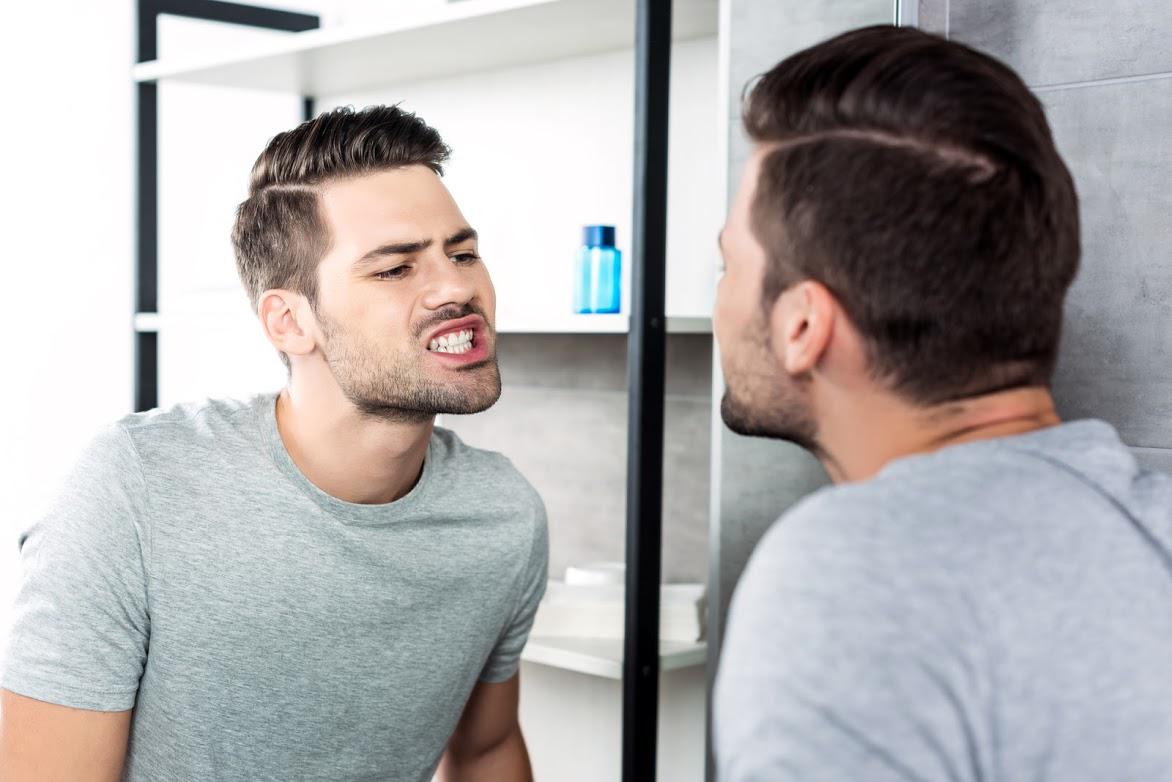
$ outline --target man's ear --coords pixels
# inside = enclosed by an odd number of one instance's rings
[[[833,333],[836,308],[832,294],[821,283],[807,280],[790,287],[780,294],[769,312],[769,325],[772,350],[780,365],[792,376],[807,374],[819,364],[829,347]]]
[[[316,321],[312,314],[312,309],[303,295],[285,289],[272,289],[264,292],[259,298],[257,308],[258,316],[267,337],[276,349],[290,356],[303,356],[311,353],[317,348],[316,331]]]

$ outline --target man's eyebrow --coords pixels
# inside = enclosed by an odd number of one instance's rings
[[[423,250],[432,245],[432,239],[415,241],[390,243],[374,248],[354,262],[356,267],[379,261],[388,256],[413,254]]]
[[[389,243],[371,250],[355,261],[354,266],[359,267],[372,263],[378,262],[389,256],[402,255],[408,255],[420,252],[434,244],[431,239],[414,241]],[[477,239],[478,235],[477,231],[470,227],[465,227],[448,237],[444,243],[445,247]]]
[[[465,227],[448,237],[445,242],[445,246],[449,246],[465,242],[471,240],[475,240],[479,237],[476,230],[470,227]]]

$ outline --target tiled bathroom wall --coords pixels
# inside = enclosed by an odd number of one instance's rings
[[[1172,119],[1172,4],[1139,0],[1066,0],[1060,4],[1043,0],[921,0],[921,7],[935,6],[949,36],[994,55],[1018,71],[1043,102],[1058,145],[1076,181],[1081,204],[1083,254],[1080,273],[1068,297],[1064,338],[1054,389],[1061,413],[1067,418],[1098,417],[1112,423],[1143,463],[1172,473],[1172,267],[1168,250],[1172,237],[1172,147],[1167,138]]]

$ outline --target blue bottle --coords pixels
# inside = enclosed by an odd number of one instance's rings
[[[619,313],[621,306],[621,252],[615,248],[615,226],[591,225],[583,228],[583,244],[578,253],[576,265],[574,303],[575,313]]]

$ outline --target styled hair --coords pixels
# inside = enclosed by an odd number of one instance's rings
[[[317,303],[317,265],[330,246],[329,230],[319,208],[319,190],[324,183],[412,165],[425,165],[440,175],[450,152],[437,131],[418,117],[395,106],[373,106],[358,111],[346,106],[324,113],[272,138],[252,167],[247,199],[238,206],[232,237],[238,273],[255,311],[262,292],[279,287],[303,294],[314,307]]]
[[[1080,250],[1077,196],[1071,176],[1058,153],[1039,101],[1009,67],[967,46],[911,28],[875,26],[843,34],[785,59],[752,85],[742,116],[749,138],[765,148],[750,217],[752,230],[769,257],[762,290],[768,308],[787,287],[804,280],[818,281],[834,295],[865,341],[870,370],[894,391],[919,404],[933,404],[1008,388],[1049,384],[1057,356],[1065,294],[1077,272]]]

